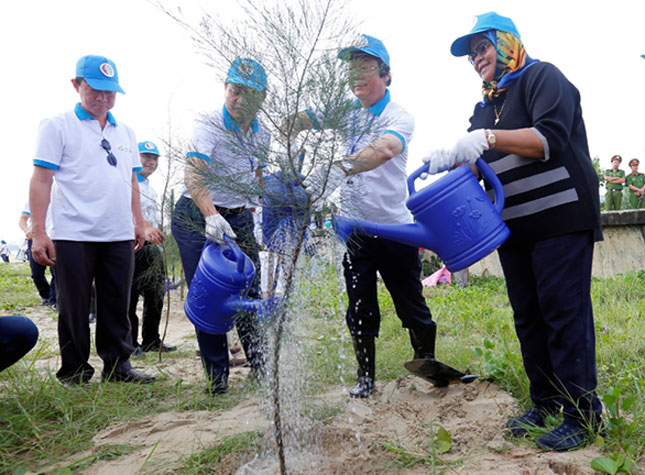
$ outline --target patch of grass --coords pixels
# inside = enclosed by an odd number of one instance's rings
[[[64,387],[50,374],[43,375],[30,366],[23,364],[24,360],[0,374],[0,396],[2,403],[0,414],[0,473],[11,473],[20,467],[27,467],[32,470],[67,459],[74,454],[92,447],[91,439],[98,432],[114,422],[137,418],[170,410],[210,410],[227,409],[236,405],[241,391],[232,391],[222,397],[214,398],[204,394],[202,386],[184,387],[181,381],[170,383],[162,379],[151,385],[108,383],[93,383],[73,388]],[[94,463],[86,459],[83,464]]]
[[[232,474],[236,472],[240,465],[246,461],[250,460],[250,455],[259,451],[259,443],[261,439],[261,433],[257,431],[250,431],[225,438],[219,441],[212,447],[206,449],[196,454],[190,455],[181,461],[183,466],[174,473],[181,474]]]
[[[127,444],[117,444],[113,445],[105,445],[99,446],[95,452],[68,465],[49,471],[47,475],[64,475],[81,472],[90,468],[94,463],[107,460],[113,460],[138,450],[140,447]]]
[[[329,424],[335,416],[342,412],[342,408],[337,405],[330,404],[321,400],[314,401],[308,401],[304,407],[304,415],[313,421],[318,421],[324,424]]]
[[[225,410],[263,391],[255,384],[233,385],[227,394],[211,397],[204,394],[202,385],[188,386],[181,380],[161,378],[153,385],[93,384],[82,388],[66,389],[51,375],[44,375],[34,368],[35,359],[47,356],[34,351],[19,363],[0,374],[0,474],[18,470],[33,470],[63,460],[90,448],[93,435],[115,422],[172,410]],[[469,369],[511,391],[525,409],[530,405],[527,381],[523,369],[504,281],[498,278],[472,278],[469,287],[443,286],[424,289],[432,314],[438,325],[437,358],[460,369]],[[611,279],[593,279],[592,288],[597,334],[599,393],[601,398],[620,389],[620,401],[631,400],[628,408],[621,411],[604,443],[606,450],[615,453],[629,447],[631,460],[639,461],[645,453],[645,403],[642,389],[645,385],[645,317],[645,280],[642,273],[630,273]],[[299,285],[298,299],[302,299],[302,340],[307,371],[306,395],[318,395],[338,383],[350,388],[356,378],[356,362],[345,320],[346,297],[334,266],[318,264],[315,277]],[[402,364],[413,356],[407,331],[402,329],[387,290],[379,284],[379,301],[382,313],[380,336],[377,340],[377,380],[386,381],[408,374]],[[232,437],[183,461],[182,473],[233,473],[238,466],[259,451],[259,433]],[[405,453],[392,441],[385,441],[381,449],[397,455],[399,467],[415,460],[429,467],[433,462],[429,445]],[[306,417],[328,424],[337,414],[338,408],[317,401],[304,404]],[[80,471],[105,457],[118,456],[129,447],[115,447],[67,466],[70,472]],[[25,269],[19,269],[19,274],[11,279],[20,279],[37,304],[37,294]],[[163,356],[171,358],[192,358],[188,351]],[[151,354],[144,357],[153,364],[156,356]],[[0,266],[6,279],[9,270]],[[1,296],[9,294],[2,285]]]
[[[443,285],[424,289],[428,305],[438,326],[437,358],[462,370],[466,369],[496,383],[514,395],[523,410],[531,406],[528,381],[525,375],[504,280],[492,277],[472,278],[468,287],[447,286]],[[622,398],[634,398],[634,402],[624,416],[627,421],[636,421],[628,435],[622,433],[620,442],[611,433],[605,442],[606,448],[614,450],[617,445],[632,448],[634,461],[645,456],[645,397],[642,391],[645,383],[645,271],[628,273],[609,279],[593,279],[592,292],[597,337],[598,393],[601,399],[616,387],[621,387]],[[313,393],[323,391],[326,385],[341,383],[349,387],[355,382],[356,363],[350,337],[345,324],[345,308],[338,304],[339,296],[333,293],[328,306],[323,292],[317,292],[316,307],[334,309],[321,318],[310,319],[307,332],[315,336],[308,355],[308,367],[316,376],[308,388]],[[382,315],[380,335],[376,342],[376,378],[387,381],[408,373],[401,365],[413,356],[407,330],[402,330],[400,320],[396,317],[389,293],[379,283],[379,303]]]
[[[26,308],[37,305],[40,300],[37,290],[31,278],[31,271],[28,262],[13,263],[0,265],[0,310],[5,314],[20,314],[24,312]]]

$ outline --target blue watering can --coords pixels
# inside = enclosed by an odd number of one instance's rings
[[[302,186],[293,174],[286,172],[278,172],[263,178],[262,201],[262,228],[264,243],[272,250],[277,250],[281,228],[283,232],[288,232],[304,222],[307,211],[306,206],[307,196]]]
[[[419,191],[415,189],[414,182],[423,173],[427,172],[428,165],[424,165],[411,174],[407,180],[409,195],[406,205],[416,220],[414,224],[384,224],[333,216],[333,226],[339,236],[346,242],[352,233],[376,236],[434,251],[443,261],[449,271],[454,272],[461,270],[475,263],[486,256],[502,244],[510,236],[510,231],[503,221],[500,214],[504,206],[504,196],[502,184],[488,164],[483,159],[477,159],[476,166],[492,186],[495,194],[495,204],[491,201],[468,166],[458,167],[443,177]]]
[[[235,324],[235,317],[240,311],[255,312],[260,321],[270,319],[283,299],[277,298],[263,300],[247,299],[246,295],[253,281],[255,274],[255,267],[249,257],[244,254],[234,241],[230,240],[222,245],[209,241],[204,247],[194,276],[188,292],[185,304],[185,312],[191,322],[199,329],[209,333],[222,334],[231,330]]]

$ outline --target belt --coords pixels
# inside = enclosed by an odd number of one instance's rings
[[[230,208],[223,207],[217,206],[215,206],[216,210],[223,216],[225,217],[230,216],[234,216],[239,214],[246,209],[244,208],[246,207]]]

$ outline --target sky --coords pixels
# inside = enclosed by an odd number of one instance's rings
[[[415,117],[415,135],[409,146],[408,172],[422,166],[421,158],[431,149],[450,146],[465,133],[475,103],[481,99],[481,80],[465,58],[455,58],[448,51],[453,40],[469,31],[474,23],[474,15],[492,10],[514,19],[529,56],[555,64],[580,91],[591,156],[599,156],[602,168],[609,168],[611,155],[622,154],[624,170],[629,159],[637,157],[645,164],[644,112],[645,108],[645,61],[639,56],[645,53],[645,2],[614,0],[610,4],[575,0],[543,0],[539,2],[458,1],[401,0],[397,2],[378,0],[344,1],[343,11],[359,25],[359,31],[382,39],[390,53],[393,80],[390,89],[393,98]],[[0,238],[17,245],[24,237],[17,224],[27,198],[37,129],[41,119],[70,110],[79,99],[69,80],[74,76],[76,60],[86,54],[101,54],[115,61],[125,95],[118,95],[113,112],[116,118],[134,128],[138,141],[151,140],[160,144],[170,136],[188,136],[194,115],[222,106],[223,98],[222,73],[207,66],[186,31],[147,0],[23,0],[6,2],[0,8],[0,23],[2,112],[0,122],[2,151],[0,181]],[[177,6],[190,18],[199,8],[235,20],[239,14],[235,1],[175,0],[166,5]],[[153,175],[151,184],[160,191],[162,183]]]

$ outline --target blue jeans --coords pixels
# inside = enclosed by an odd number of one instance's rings
[[[39,333],[35,324],[27,318],[22,316],[4,316],[0,318],[0,372],[19,360],[33,348],[37,342]]]
[[[172,233],[178,246],[187,284],[189,286],[196,271],[206,239],[204,235],[205,218],[192,199],[181,197],[176,204],[171,224]],[[255,266],[256,272],[254,281],[248,294],[250,298],[257,299],[261,298],[260,287],[260,270],[259,249],[253,233],[253,217],[248,209],[229,214],[225,208],[217,208],[230,225],[237,236],[236,242],[244,253],[251,259]],[[202,359],[207,376],[215,385],[226,381],[229,373],[228,348],[226,334],[211,334],[195,328]],[[263,364],[262,344],[255,315],[245,315],[244,318],[238,318],[236,325],[240,339],[251,367],[255,370],[260,370]]]

